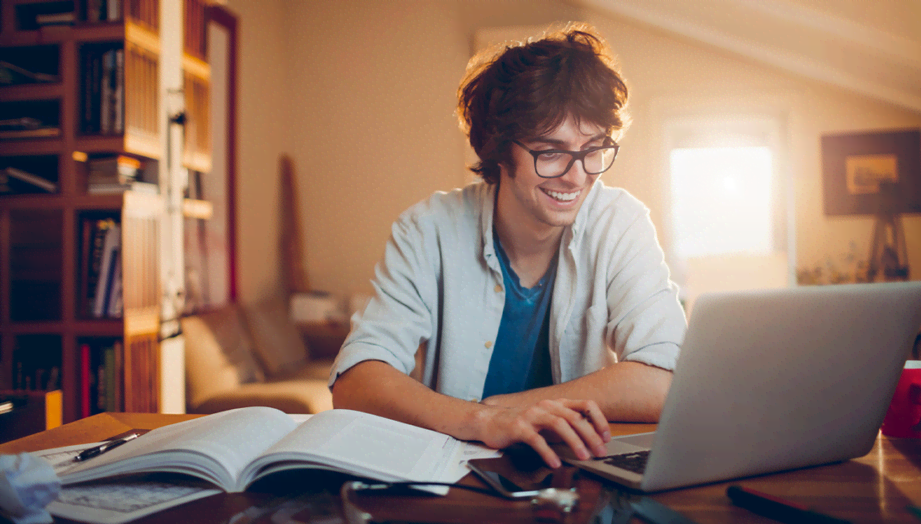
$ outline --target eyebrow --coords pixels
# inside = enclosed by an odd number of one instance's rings
[[[538,137],[528,140],[528,141],[532,143],[540,143],[549,145],[561,148],[566,145],[565,141],[558,139],[551,138],[545,137]],[[607,134],[601,132],[585,141],[583,145],[594,141],[606,138]]]

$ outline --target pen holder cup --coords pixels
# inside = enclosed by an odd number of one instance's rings
[[[921,438],[921,360],[908,360],[905,365],[893,398],[881,427],[883,435],[896,438]]]

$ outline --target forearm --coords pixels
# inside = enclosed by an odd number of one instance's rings
[[[498,406],[465,401],[437,393],[385,363],[378,361],[366,361],[354,366],[339,377],[333,385],[334,407],[360,410],[448,434],[462,440],[478,440],[491,447],[501,449],[518,442],[526,443],[536,450],[550,467],[557,467],[562,464],[555,453],[540,432],[548,431],[564,442],[583,460],[606,454],[604,443],[611,438],[607,424],[597,405],[590,401],[550,399],[538,401],[529,406]]]
[[[336,380],[332,389],[334,407],[358,410],[441,432],[462,440],[482,440],[482,412],[488,408],[482,405],[447,396],[434,391],[384,362],[371,360],[359,363],[348,370]]]
[[[640,363],[627,361],[606,367],[588,375],[560,384],[513,394],[495,396],[484,400],[484,404],[499,406],[520,406],[532,404],[543,399],[554,399],[563,398],[592,400],[597,403],[605,417],[610,421],[637,422],[657,422],[671,383],[672,372]]]

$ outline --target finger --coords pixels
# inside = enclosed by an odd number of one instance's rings
[[[532,429],[522,440],[522,441],[536,451],[548,466],[555,469],[561,466],[562,462],[556,453],[552,449],[544,438],[540,435],[538,431]]]
[[[603,430],[600,432],[596,421],[599,418],[603,418],[597,405],[590,401],[580,401],[575,404],[570,403],[571,407],[567,408],[566,418],[569,420],[572,426],[578,433],[581,439],[594,456],[598,457],[607,456],[607,450],[605,446],[605,442],[610,439],[610,432],[606,422],[602,425]]]
[[[560,413],[545,412],[541,419],[533,422],[540,427],[552,431],[569,447],[580,460],[588,460],[593,456],[586,444],[593,446],[600,443],[600,438],[594,434],[593,428],[577,413],[559,405]],[[597,443],[586,442],[586,438],[595,438]],[[585,427],[581,432],[576,429],[579,424]]]
[[[570,400],[565,402],[566,406],[571,409],[577,411],[591,424],[595,431],[602,439],[605,442],[609,441],[611,437],[609,424],[597,404],[591,400]]]

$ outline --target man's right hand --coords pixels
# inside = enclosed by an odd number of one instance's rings
[[[492,448],[501,449],[520,442],[528,445],[535,450],[550,467],[555,468],[561,466],[561,460],[550,446],[550,442],[564,442],[580,460],[589,460],[592,456],[599,457],[606,455],[605,443],[611,438],[607,421],[596,403],[590,400],[557,399],[553,400],[541,400],[532,405],[520,407],[508,407],[488,405],[477,414],[476,432],[480,441]]]

